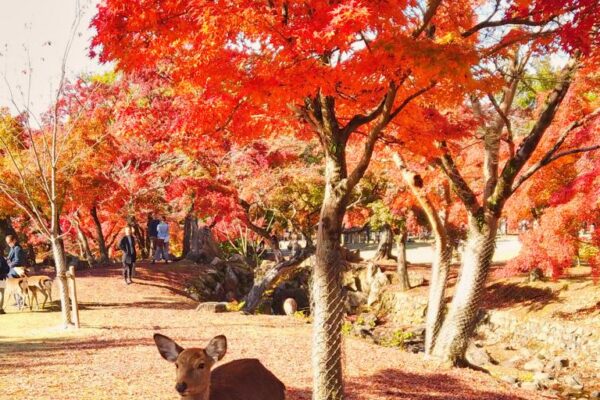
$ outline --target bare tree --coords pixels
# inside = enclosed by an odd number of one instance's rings
[[[19,112],[21,122],[6,126],[0,131],[0,148],[9,168],[5,173],[5,178],[0,181],[0,192],[11,202],[25,213],[37,226],[41,234],[50,242],[54,259],[61,303],[62,320],[65,327],[73,325],[67,283],[67,268],[63,243],[64,234],[60,228],[60,218],[65,194],[68,190],[66,178],[76,173],[79,163],[86,155],[81,153],[73,159],[71,136],[86,107],[81,108],[77,114],[66,117],[62,116],[61,101],[65,95],[67,80],[66,74],[68,57],[81,21],[82,13],[79,1],[75,1],[75,17],[71,25],[69,37],[61,61],[59,78],[51,109],[42,121],[35,116],[30,107],[31,77],[33,70],[30,62],[26,70],[30,78],[24,105],[20,106],[6,75],[4,77],[13,107]]]

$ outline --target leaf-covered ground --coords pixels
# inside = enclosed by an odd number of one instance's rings
[[[0,399],[177,399],[174,387],[174,367],[160,357],[153,344],[152,333],[159,332],[170,336],[184,346],[204,346],[214,335],[225,334],[229,341],[229,349],[224,361],[245,357],[257,357],[284,382],[288,389],[287,398],[291,400],[310,399],[311,368],[310,363],[310,325],[296,319],[272,316],[244,316],[238,313],[216,314],[201,314],[194,311],[195,303],[182,295],[181,284],[194,268],[176,265],[158,266],[144,265],[139,267],[135,285],[127,286],[122,281],[118,266],[79,273],[77,281],[82,327],[79,331],[59,329],[59,312],[18,312],[10,307],[8,315],[0,315]],[[484,399],[543,399],[540,395],[514,389],[484,374],[464,369],[444,369],[415,355],[394,349],[378,347],[356,339],[347,339],[345,343],[345,359],[348,399],[443,399],[447,400]]]

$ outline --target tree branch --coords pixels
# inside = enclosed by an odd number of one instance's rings
[[[553,146],[539,161],[534,164],[514,182],[511,189],[511,193],[513,193],[527,180],[543,167],[560,158],[569,155],[597,150],[600,146],[596,145],[568,150],[560,153],[557,153],[571,132],[580,127],[586,124],[600,115],[600,108],[599,108],[582,118],[570,124],[566,130],[562,133]]]
[[[472,215],[476,214],[480,207],[477,197],[459,171],[444,141],[438,145],[444,153],[439,160],[439,165],[451,182],[455,192],[461,200],[467,209]]]
[[[552,122],[559,106],[562,102],[569,88],[578,65],[578,59],[574,58],[567,64],[563,70],[562,77],[549,95],[546,100],[546,105],[529,134],[523,141],[519,147],[514,157],[507,161],[503,169],[493,194],[488,200],[487,206],[495,212],[500,212],[504,203],[510,196],[513,193],[512,186],[515,179],[523,167],[531,157],[538,145],[547,129]]]
[[[542,26],[546,25],[556,19],[558,15],[553,15],[548,18],[544,20],[538,21],[531,20],[526,17],[520,17],[508,18],[500,20],[490,21],[492,20],[486,20],[479,23],[474,26],[461,34],[462,37],[466,38],[478,32],[483,29],[511,25],[531,26],[533,27]]]
[[[428,26],[431,21],[435,15],[439,6],[440,6],[443,0],[430,0],[426,11],[424,15],[422,24],[413,32],[412,37],[417,39],[421,34]]]

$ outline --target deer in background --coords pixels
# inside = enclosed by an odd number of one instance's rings
[[[26,300],[29,300],[28,279],[25,277],[18,278],[6,278],[5,297],[4,302],[12,296],[16,300],[17,307],[20,311],[24,308]],[[31,310],[31,301],[29,305]]]
[[[256,359],[238,359],[222,365],[211,371],[212,366],[224,356],[227,350],[227,341],[225,336],[221,335],[212,339],[206,348],[194,348],[184,349],[171,339],[161,334],[154,334],[154,340],[162,357],[176,365],[176,389],[182,399],[189,400],[285,400],[285,385]]]
[[[39,291],[44,297],[42,308],[43,309],[48,299],[52,302],[52,280],[50,277],[43,275],[37,275],[35,276],[29,276],[27,279],[28,284],[30,308],[34,307],[33,306],[33,301],[34,299],[38,310],[40,309],[38,300],[37,296]]]

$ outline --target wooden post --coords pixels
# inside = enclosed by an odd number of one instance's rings
[[[80,327],[78,307],[77,297],[76,293],[75,272],[75,267],[70,265],[68,276],[67,274],[68,279],[69,295],[71,300],[72,312],[72,316],[75,327],[78,328]]]

